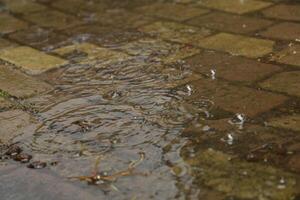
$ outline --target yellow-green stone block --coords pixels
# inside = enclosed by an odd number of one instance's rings
[[[206,38],[200,41],[198,45],[203,48],[212,49],[216,50],[223,51],[230,53],[233,55],[241,55],[246,57],[255,58],[263,56],[273,51],[273,47],[275,42],[270,40],[260,39],[245,36],[237,35],[226,33],[219,33],[219,34],[209,37]]]

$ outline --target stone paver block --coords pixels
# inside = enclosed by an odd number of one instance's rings
[[[67,64],[67,61],[57,57],[50,55],[48,55],[44,53],[29,47],[23,46],[19,46],[21,47],[12,48],[4,50],[0,52],[0,59],[4,60],[17,66],[22,68],[24,70],[30,74],[38,74],[57,67]]]
[[[81,0],[75,0],[77,1],[71,0],[59,0],[57,1],[53,1],[51,5],[52,6],[55,8],[57,8],[66,12],[73,13],[77,15],[83,15],[87,14],[87,12],[91,13],[104,12],[107,7],[104,3],[91,1]]]
[[[234,55],[242,55],[246,57],[255,58],[263,56],[273,51],[274,42],[270,40],[259,39],[245,36],[229,34],[230,33],[219,33],[219,34],[206,38],[201,41],[200,41],[198,45],[204,48],[218,50],[228,52]]]
[[[47,51],[52,49],[56,47],[56,48],[60,46],[65,43],[66,40],[67,42],[67,37],[60,34],[55,33],[51,30],[49,30],[34,26],[29,28],[9,35],[10,38],[21,43],[25,45],[31,46],[38,49]]]
[[[115,51],[105,48],[100,47],[96,45],[88,43],[80,43],[82,44],[77,44],[63,47],[55,50],[53,52],[65,57],[75,52],[82,52],[86,54],[87,54],[87,56],[82,58],[81,62],[79,63],[84,63],[91,64],[95,62],[100,63],[103,67],[111,63],[124,61],[125,60],[129,59],[129,55],[126,54],[121,52]]]
[[[105,12],[97,12],[94,17],[93,20],[101,24],[110,26],[124,28],[135,28],[149,23],[153,21],[154,21],[154,19],[149,17],[147,17],[137,13],[133,13],[122,9],[116,9],[114,10],[109,10]]]
[[[191,83],[190,84],[194,91],[194,93],[189,97],[193,101],[198,101],[202,98],[207,98],[214,102],[216,107],[222,108],[224,110],[234,113],[243,113],[248,116],[254,116],[265,112],[284,103],[288,98],[284,96],[262,91],[249,88],[245,87],[239,87],[227,84],[221,81],[211,80],[202,79]]]
[[[101,190],[91,192],[90,188],[84,188],[77,186],[71,182],[65,180],[65,179],[54,174],[49,170],[45,169],[39,170],[35,170],[29,169],[23,166],[21,167],[17,165],[12,164],[8,164],[7,166],[0,168],[0,176],[1,180],[0,187],[0,194],[3,199],[8,200],[39,200],[43,199],[52,200],[60,199],[67,200],[89,200],[106,199]]]
[[[207,75],[211,75],[211,70],[215,70],[216,74],[216,78],[220,77],[232,81],[239,81],[243,82],[250,83],[263,78],[264,77],[280,70],[280,67],[273,65],[261,63],[257,61],[250,59],[221,54],[222,53],[204,52],[188,59],[187,60],[187,65],[188,63],[193,71]]]
[[[287,40],[300,40],[300,24],[296,23],[292,23],[286,22],[285,23],[281,23],[277,25],[273,26],[269,28],[265,31],[261,33],[262,36],[272,38]]]
[[[190,7],[183,5],[178,4],[166,3],[160,4],[162,3],[158,3],[138,8],[137,11],[147,15],[164,18],[173,20],[178,21],[184,21],[191,18],[204,14],[208,13],[209,11],[205,9],[200,8]]]
[[[272,5],[271,3],[263,1],[255,0],[247,0],[243,1],[239,0],[212,0],[214,1],[208,0],[203,0],[199,1],[200,6],[201,5],[204,6],[211,8],[233,13],[242,14],[259,10],[269,6]]]
[[[271,60],[281,63],[292,65],[294,65],[300,67],[300,61],[299,57],[300,53],[300,45],[298,44],[290,46],[289,47],[277,53],[271,57]]]
[[[268,17],[276,18],[280,19],[291,20],[300,21],[300,5],[290,5],[281,4],[274,6],[267,9],[263,11],[263,14]]]
[[[0,51],[5,49],[8,48],[14,47],[18,45],[14,43],[7,40],[3,39],[0,38]]]
[[[192,44],[197,43],[206,36],[210,35],[211,31],[205,28],[196,28],[196,27],[179,24],[178,23],[168,22],[159,21],[154,23],[140,28],[139,30],[146,33],[160,37],[160,38],[176,42],[183,43]]]
[[[187,23],[196,26],[205,27],[211,29],[222,31],[237,33],[247,33],[251,32],[256,31],[272,24],[273,22],[269,20],[256,18],[254,17],[250,17],[230,14],[226,13],[214,12],[207,15],[194,18],[188,21]]]
[[[1,90],[5,91],[11,95],[19,98],[23,98],[32,96],[36,94],[45,92],[51,89],[51,86],[47,84],[42,81],[36,79],[19,72],[19,71],[11,69],[11,67],[7,66],[1,66],[0,64],[0,90]]]
[[[48,10],[44,11],[35,13],[31,13],[27,15],[24,16],[24,18],[31,22],[36,24],[42,27],[60,29],[64,29],[78,25],[82,24],[83,23],[79,20],[70,15],[65,14],[61,12],[52,10]]]
[[[9,11],[13,12],[14,13],[20,13],[22,14],[34,12],[43,11],[47,9],[46,7],[40,4],[32,2],[33,1],[27,0],[4,0],[4,2],[6,5]]]
[[[261,200],[268,199],[276,200],[291,199],[298,193],[297,182],[297,178],[295,174],[289,173],[271,166],[263,165],[264,164],[251,163],[236,159],[232,159],[230,155],[211,149],[203,151],[199,151],[191,158],[185,159],[186,163],[197,169],[200,165],[202,170],[192,170],[193,175],[202,183],[212,189],[223,193],[227,196],[239,199],[250,199]],[[284,179],[284,185],[281,190],[281,180]]]
[[[9,108],[11,105],[11,103],[4,98],[0,96],[0,110],[5,108]]]
[[[4,13],[0,13],[0,33],[4,34],[13,32],[18,30],[23,29],[27,27],[27,23],[16,18],[10,15]]]
[[[296,131],[300,131],[300,115],[298,114],[296,115],[292,115],[279,117],[268,120],[268,125],[275,127],[277,127],[289,129]]]
[[[19,110],[11,110],[13,111],[0,112],[0,143],[7,144],[11,142],[15,137],[19,135],[23,132],[25,128],[35,121],[30,115],[23,111]]]
[[[300,73],[299,71],[296,71],[292,72],[286,72],[274,75],[269,79],[260,84],[260,86],[266,89],[286,93],[291,95],[300,97]]]
[[[201,51],[197,49],[189,46],[176,44],[172,44],[161,40],[157,40],[145,38],[140,40],[128,43],[120,47],[121,50],[124,51],[129,54],[135,56],[143,56],[152,60],[155,60],[160,62],[169,63],[175,62],[191,56],[196,54],[200,52]]]

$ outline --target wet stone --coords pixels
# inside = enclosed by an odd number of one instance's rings
[[[300,5],[290,5],[280,4],[275,6],[274,6],[267,9],[263,11],[263,14],[268,17],[281,19],[290,20],[300,21]]]
[[[29,0],[4,0],[4,2],[8,10],[14,13],[18,13],[22,14],[34,12],[43,11],[47,9],[46,7],[42,5]]]
[[[4,39],[0,38],[0,51],[4,49],[17,46],[18,45],[14,43]]]
[[[281,23],[277,25],[273,26],[269,28],[265,31],[260,34],[265,37],[278,39],[287,40],[300,40],[300,24],[294,23],[284,22],[286,23]]]
[[[203,27],[216,30],[237,33],[248,33],[256,31],[272,24],[273,22],[269,20],[256,18],[254,17],[250,17],[230,14],[226,13],[214,12],[212,13],[204,16],[200,16],[192,19],[187,22],[188,24],[196,26]]]
[[[211,76],[211,70],[214,70],[216,74],[215,77],[218,78],[223,78],[227,80],[243,82],[250,83],[263,78],[271,74],[280,70],[280,67],[273,65],[261,63],[254,60],[241,57],[226,55],[220,53],[208,52],[204,52],[200,54],[187,59],[187,64],[189,64],[192,70],[196,72],[201,73],[207,76]]]
[[[126,29],[126,30],[118,28],[106,26],[95,24],[88,24],[90,25],[86,25],[75,27],[70,29],[66,29],[65,28],[64,33],[71,36],[74,41],[90,42],[96,44],[98,44],[102,46],[106,46],[110,47],[119,46],[120,44],[128,42],[139,39],[145,35],[145,34],[140,32],[133,29]]]
[[[0,34],[4,34],[9,33],[26,28],[27,27],[27,23],[16,18],[8,14],[4,13],[0,13]]]
[[[50,55],[44,53],[29,47],[23,46],[19,46],[21,47],[12,48],[4,50],[0,52],[0,59],[1,59],[8,62],[13,64],[30,74],[39,74],[51,69],[67,64],[67,61],[64,60],[60,58]]]
[[[16,70],[13,70],[11,67],[7,66],[0,65],[0,90],[2,90],[8,93],[13,96],[20,98],[24,98],[28,97],[51,90],[52,88],[50,85],[34,78],[23,74]]]
[[[76,61],[78,62],[78,61],[82,64],[88,64],[97,63],[100,65],[97,67],[104,67],[112,63],[117,63],[129,59],[129,57],[127,54],[120,52],[111,50],[107,48],[103,48],[93,44],[87,43],[81,43],[63,47],[55,50],[53,52],[61,56],[66,57],[70,56],[73,53],[77,54],[81,52],[83,53],[83,55],[81,59]]]
[[[67,40],[67,37],[60,34],[55,33],[53,30],[49,30],[45,29],[35,26],[26,29],[9,35],[10,38],[22,44],[34,47],[35,48],[42,50],[50,50],[54,48],[56,48],[65,43],[63,42]]]
[[[274,91],[286,93],[290,95],[296,96],[300,97],[300,73],[299,71],[295,71],[293,72],[286,72],[274,75],[269,79],[261,83],[260,86],[265,89],[268,89]]]
[[[203,1],[199,1],[199,5],[205,6],[206,7],[234,13],[238,14],[242,14],[259,10],[269,6],[272,5],[271,3],[263,1],[257,0],[249,0],[245,1],[235,0],[213,0],[215,1],[207,0],[201,0]]]
[[[10,111],[0,112],[0,143],[2,143],[6,144],[10,142],[17,136],[23,133],[24,129],[28,126],[35,121],[30,115],[23,111],[19,110],[14,110]]]
[[[284,96],[262,91],[253,89],[246,87],[239,87],[227,84],[221,81],[213,80],[202,79],[202,80],[195,81],[190,84],[194,91],[194,92],[188,99],[196,102],[204,98],[208,98],[215,103],[215,106],[227,111],[234,113],[242,113],[251,117],[263,113],[284,103],[288,99]]]
[[[192,166],[195,170],[192,172],[196,177],[199,182],[213,189],[223,193],[227,196],[235,197],[243,199],[260,199],[258,200],[270,199],[275,200],[292,199],[295,194],[297,194],[296,178],[294,174],[288,173],[270,166],[245,162],[236,159],[232,160],[230,156],[219,151],[216,151],[212,149],[205,150],[207,151],[196,153],[194,158],[186,159],[186,162]],[[202,170],[197,170],[200,166]]]
[[[0,96],[0,110],[3,109],[11,107],[11,103],[9,102],[4,98]]]
[[[42,27],[49,28],[61,29],[65,29],[71,27],[82,24],[82,22],[74,17],[70,15],[65,14],[61,12],[52,10],[48,10],[44,11],[35,13],[31,13],[24,16],[25,19]]]
[[[273,118],[269,120],[268,121],[268,125],[275,127],[283,128],[292,130],[296,131],[300,131],[300,115],[294,114],[296,115],[280,116],[282,117]]]
[[[46,199],[53,200],[57,199],[72,200],[93,200],[105,198],[102,192],[93,192],[94,196],[91,194],[89,189],[83,188],[69,182],[62,178],[55,175],[48,170],[43,169],[42,171],[38,170],[34,170],[23,167],[17,167],[17,165],[10,164],[4,167],[1,167],[0,171],[1,177],[0,190],[0,194],[2,199],[9,200],[17,200],[40,199]]]
[[[54,1],[51,5],[52,6],[55,8],[57,8],[66,12],[75,13],[73,14],[80,15],[87,14],[88,10],[89,12],[94,11],[100,11],[98,12],[104,11],[106,7],[98,1],[97,3],[92,1],[79,0],[73,1],[75,0],[56,0],[58,1]]]
[[[168,40],[175,42],[190,44],[197,44],[202,39],[206,36],[210,35],[211,31],[205,28],[198,28],[190,26],[180,24],[171,22],[167,22],[159,21],[154,23],[140,28],[139,30],[146,33]]]
[[[158,3],[154,3],[156,4],[149,5],[135,9],[139,12],[144,14],[161,18],[169,19],[181,22],[194,17],[208,13],[209,11],[205,9],[200,8],[190,7],[184,5],[167,3],[162,3],[164,4]]]
[[[300,155],[299,153],[297,154],[292,156],[289,160],[288,165],[291,170],[298,173],[300,172]]]
[[[153,19],[149,17],[146,17],[140,14],[134,13],[132,13],[123,9],[112,9],[114,10],[109,10],[105,12],[100,12],[96,13],[92,20],[104,25],[108,25],[110,26],[124,28],[122,29],[129,28],[135,28],[149,23],[153,21]]]
[[[243,36],[239,35],[235,35],[227,33],[219,33],[219,34],[203,39],[199,44],[199,46],[204,48],[218,50],[228,52],[232,54],[233,55],[241,55],[246,57],[255,58],[263,56],[271,52],[272,52],[273,48],[274,42],[270,40],[259,39],[251,37]]]
[[[154,61],[167,63],[171,63],[179,61],[187,57],[189,57],[196,54],[200,52],[200,50],[194,48],[189,46],[176,44],[172,44],[161,40],[150,39],[146,38],[147,39],[143,39],[136,41],[128,43],[120,47],[120,51],[121,50],[131,55],[140,57],[144,57],[147,59]]]
[[[279,62],[280,63],[292,65],[300,67],[300,61],[299,57],[300,51],[300,45],[298,44],[294,45],[292,45],[281,51],[272,56],[271,59],[273,61]]]

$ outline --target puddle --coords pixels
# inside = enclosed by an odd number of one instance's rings
[[[275,40],[271,37],[261,37],[260,33],[284,19],[300,26],[296,12],[287,17],[286,7],[278,8],[278,16],[265,11],[271,6],[281,6],[277,1],[238,1],[230,0],[230,5],[224,0],[213,2],[192,0],[160,1],[141,1],[68,1],[68,5],[62,6],[62,1],[37,0],[32,11],[18,8],[18,13],[8,13],[9,5],[0,0],[0,21],[2,13],[12,16],[12,25],[0,22],[0,33],[3,28],[3,49],[8,52],[17,45],[31,47],[42,53],[63,59],[66,64],[60,68],[54,67],[50,70],[34,77],[51,85],[51,90],[25,98],[18,98],[0,88],[0,112],[0,122],[17,124],[16,129],[6,125],[0,131],[13,132],[0,139],[0,151],[3,155],[9,144],[17,144],[34,163],[43,163],[41,171],[60,184],[71,184],[67,188],[89,194],[89,199],[96,199],[101,195],[108,199],[153,199],[262,200],[287,200],[299,198],[300,151],[299,118],[300,109],[299,90],[299,58],[292,54],[277,57],[295,46],[285,39]],[[24,72],[22,56],[8,60],[0,53],[1,63]],[[224,24],[224,28],[220,27],[223,19],[218,18],[224,10],[228,19],[233,18],[250,30],[238,31],[235,26]],[[195,27],[202,16],[215,20],[202,27]],[[251,22],[251,17],[271,21],[257,27]],[[15,161],[1,157],[0,165],[16,165]],[[11,112],[30,117],[9,119]],[[296,1],[287,1],[286,6],[300,6]],[[179,9],[193,10],[191,14],[178,13]],[[45,9],[53,14],[49,19],[44,18]],[[10,193],[9,188],[0,184],[5,193]],[[213,46],[202,45],[202,41],[209,41]],[[37,182],[39,174],[33,173],[33,180]],[[159,15],[153,14],[153,8],[159,9]],[[21,28],[17,20],[25,20]],[[188,29],[179,33],[180,26]],[[176,11],[176,18],[168,16]],[[246,18],[235,18],[236,13]],[[62,16],[69,20],[57,21]],[[21,163],[17,168],[27,167]],[[24,111],[9,111],[13,108]],[[104,10],[108,11],[104,14],[98,13]],[[196,33],[198,39],[192,39]],[[36,66],[40,60],[34,60]],[[248,22],[254,27],[247,27]],[[268,44],[267,51],[263,44]]]

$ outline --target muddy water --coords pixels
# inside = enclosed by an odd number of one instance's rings
[[[181,44],[142,33],[131,27],[137,20],[126,23],[119,19],[118,9],[123,8],[130,10],[143,5],[149,5],[150,1],[118,1],[112,4],[102,1],[101,8],[112,9],[113,14],[106,18],[111,23],[100,28],[94,24],[95,16],[87,5],[82,8],[74,7],[72,3],[58,9],[83,19],[88,25],[53,32],[62,35],[49,43],[48,36],[52,30],[35,32],[26,36],[29,45],[68,60],[69,64],[61,68],[52,70],[37,77],[53,85],[54,90],[45,94],[19,101],[25,105],[31,105],[29,110],[39,121],[25,130],[23,134],[13,139],[26,151],[31,153],[36,160],[57,164],[46,167],[62,179],[77,185],[84,191],[88,191],[92,196],[110,199],[205,199],[209,200],[242,199],[276,200],[296,199],[299,192],[299,144],[299,124],[294,128],[267,124],[274,117],[300,114],[300,101],[296,94],[288,95],[285,91],[277,92],[260,88],[258,84],[280,71],[291,71],[282,64],[277,63],[281,68],[250,82],[228,80],[219,76],[219,71],[212,67],[201,73],[193,71],[194,62],[201,59],[193,56],[199,53],[208,55],[207,60],[222,60],[224,55],[233,59],[238,56],[195,47],[191,44]],[[85,182],[69,177],[87,176],[91,175],[98,160],[97,173],[112,175],[128,168],[132,162],[139,160],[141,154],[145,158],[134,168],[133,172],[125,176],[120,176],[112,181],[101,181],[95,185],[89,185]],[[89,43],[100,46],[117,53],[107,59],[99,49],[87,50],[81,46]],[[50,1],[40,1],[51,9],[56,8]],[[274,64],[266,55],[259,62]],[[281,41],[275,46],[279,50],[289,42]],[[226,62],[212,64],[218,66]],[[242,65],[244,60],[237,61]],[[64,47],[71,46],[70,50]],[[156,20],[151,18],[149,22]]]

